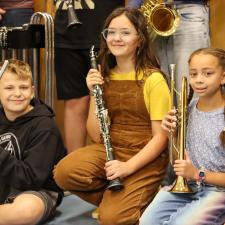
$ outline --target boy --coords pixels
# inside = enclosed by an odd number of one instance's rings
[[[0,100],[1,104],[0,111],[0,219],[0,225],[28,225],[33,225],[41,223],[54,214],[56,206],[60,203],[63,195],[53,179],[52,172],[54,165],[64,156],[66,151],[64,147],[60,133],[53,118],[54,116],[52,109],[40,101],[34,98],[34,87],[32,83],[32,75],[29,65],[19,60],[12,59],[4,62],[0,74]]]

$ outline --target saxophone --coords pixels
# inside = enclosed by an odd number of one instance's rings
[[[157,35],[162,36],[168,36],[174,33],[179,25],[180,21],[180,18],[178,13],[175,9],[168,6],[164,3],[163,3],[158,0],[145,0],[140,9],[140,10],[146,18],[150,29],[150,36],[154,39]]]
[[[114,160],[115,158],[113,153],[113,149],[109,130],[110,126],[110,122],[108,114],[108,110],[105,107],[103,96],[103,91],[102,86],[98,85],[95,85],[93,90],[93,94],[95,98],[96,107],[97,115],[99,122],[100,129],[104,144],[106,153],[106,157],[107,161]],[[109,181],[107,188],[108,189],[115,191],[119,190],[123,188],[123,186],[119,178],[116,178],[116,179]],[[91,68],[97,69],[96,55],[94,51],[94,46],[92,46],[90,52],[90,58]]]

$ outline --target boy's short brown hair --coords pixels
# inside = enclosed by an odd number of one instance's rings
[[[30,66],[25,62],[20,60],[14,59],[9,59],[9,64],[7,66],[6,71],[12,72],[12,73],[16,74],[19,78],[20,79],[25,80],[30,79],[32,84],[33,84],[33,80],[32,73]],[[0,68],[2,66],[4,62],[1,62],[0,64]]]

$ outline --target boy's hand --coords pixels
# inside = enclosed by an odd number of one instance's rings
[[[0,9],[0,21],[2,19],[2,15],[5,14],[6,11],[1,8]]]

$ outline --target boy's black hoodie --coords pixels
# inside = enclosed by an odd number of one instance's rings
[[[12,194],[16,194],[23,191],[30,190],[36,190],[45,189],[55,191],[59,193],[58,205],[62,198],[62,192],[53,179],[53,173],[52,173],[54,166],[66,153],[61,136],[54,119],[54,114],[51,108],[46,105],[39,100],[33,99],[31,104],[35,107],[26,114],[19,117],[13,121],[9,121],[6,117],[3,108],[0,108],[0,203],[4,203],[5,199]]]

